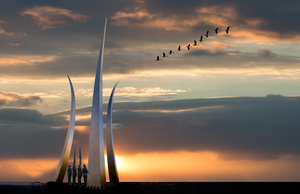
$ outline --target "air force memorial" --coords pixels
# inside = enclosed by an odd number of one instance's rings
[[[81,150],[79,150],[79,164],[76,170],[76,164],[75,151],[74,156],[73,167],[68,166],[69,159],[73,141],[74,133],[76,108],[75,103],[75,94],[71,80],[68,75],[71,91],[71,108],[69,125],[64,145],[59,163],[55,174],[54,181],[57,183],[62,183],[64,179],[67,170],[69,184],[76,185],[76,176],[78,179],[78,185],[81,185],[81,181],[82,175],[84,180],[84,187],[88,186],[102,188],[106,185],[105,163],[104,150],[104,141],[103,118],[103,58],[105,38],[106,31],[107,17],[105,20],[104,30],[100,50],[96,72],[95,79],[93,96],[92,109],[90,133],[89,147],[88,170],[84,163],[82,169],[81,163]],[[119,182],[119,180],[115,158],[113,141],[112,120],[112,112],[114,92],[118,83],[118,81],[113,89],[110,97],[107,111],[106,130],[107,161],[110,181],[115,183]]]
[[[75,113],[76,109],[75,104],[75,94],[71,80],[68,75],[71,91],[71,108],[69,126],[59,164],[56,171],[54,179],[56,183],[61,183],[63,182],[66,171],[68,172],[68,180],[69,184],[75,185],[77,176],[78,181],[78,185],[81,185],[81,179],[84,178],[84,187],[89,186],[99,188],[103,188],[106,184],[104,148],[103,110],[103,63],[104,47],[106,32],[107,19],[105,19],[104,31],[100,48],[99,56],[96,71],[94,86],[92,105],[89,147],[88,170],[84,163],[83,168],[81,162],[81,149],[79,152],[79,164],[76,171],[76,164],[75,151],[74,156],[73,167],[67,165],[68,163],[72,146],[74,134],[75,120]],[[110,97],[107,110],[106,127],[106,147],[109,178],[111,183],[118,183],[119,181],[114,151],[112,124],[112,112],[114,92],[119,82],[117,82],[113,88]],[[225,31],[227,34],[231,31],[229,25]],[[209,30],[208,29],[204,37],[208,38],[209,34]],[[218,34],[220,29],[216,27],[215,34]],[[204,40],[201,34],[199,42],[201,43]],[[195,39],[193,47],[199,45]],[[191,45],[187,44],[187,49],[190,50]],[[169,56],[174,52],[170,49]],[[178,51],[182,50],[180,45],[178,47]],[[165,51],[162,57],[166,57]],[[159,61],[159,55],[155,61]]]

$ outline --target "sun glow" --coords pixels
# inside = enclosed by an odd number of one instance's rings
[[[261,181],[299,181],[298,170],[299,158],[292,156],[284,156],[274,159],[265,160],[237,159],[224,159],[222,153],[207,151],[197,152],[178,151],[174,152],[161,152],[143,153],[132,155],[125,154],[116,156],[116,161],[120,182],[135,181],[142,182],[151,181],[161,181],[165,182],[174,181]],[[58,159],[49,158],[47,159],[20,159],[2,160],[0,163],[0,181],[23,181],[28,180],[32,181],[37,180],[43,182],[49,181],[53,176],[58,164]],[[109,182],[109,176],[107,166],[107,158],[105,155],[107,181]],[[88,158],[83,158],[83,164],[88,164]],[[68,164],[72,164],[72,158]],[[67,175],[64,180],[67,181]]]
[[[234,160],[229,160],[223,159],[219,153],[208,151],[196,152],[176,151],[178,152],[158,153],[143,153],[132,155],[119,156],[117,160],[120,181],[167,181],[165,182],[173,181],[280,181],[284,175],[286,180],[297,180],[296,176],[292,169],[297,169],[297,159],[292,156],[284,156],[276,159],[268,160],[248,160],[244,159]]]

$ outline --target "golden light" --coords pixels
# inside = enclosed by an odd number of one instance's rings
[[[246,159],[223,159],[221,153],[206,151],[199,152],[178,151],[174,152],[162,152],[142,153],[131,155],[117,155],[116,159],[120,182],[126,182],[130,181],[137,182],[168,182],[172,181],[179,182],[185,182],[190,181],[194,182],[203,181],[300,181],[298,170],[299,158],[292,156],[283,156],[278,158],[262,160]],[[58,164],[58,159],[46,158],[38,158],[36,159],[18,159],[2,160],[0,163],[0,169],[2,173],[0,175],[0,180],[18,180],[22,181],[34,179],[40,181],[50,181],[48,180],[41,180],[46,174],[53,173],[53,177]],[[88,158],[83,158],[83,164],[88,164]],[[109,182],[108,168],[106,168],[107,181]],[[105,155],[105,161],[107,167],[107,159]]]
[[[117,168],[120,170],[122,170],[124,167],[123,161],[122,161],[121,157],[120,157],[116,155],[115,154],[116,164]]]
[[[20,159],[2,160],[0,164],[2,170],[4,166],[2,165],[9,164],[13,165],[16,167],[23,173],[28,175],[33,178],[38,178],[45,174],[45,173],[50,171],[56,168],[58,164],[58,160],[57,159],[45,158],[39,158],[35,159]],[[12,170],[10,169],[5,169],[8,170]],[[14,172],[17,173],[21,173],[19,172]]]
[[[193,182],[202,181],[280,181],[284,176],[286,180],[298,180],[297,177],[293,171],[298,168],[297,160],[291,156],[284,156],[276,159],[268,160],[248,160],[244,159],[228,160],[221,158],[219,153],[208,151],[196,152],[179,151],[175,152],[149,153],[142,153],[134,155],[118,156],[119,164],[118,169],[120,181],[142,181],[158,182],[161,181],[165,182],[174,181],[195,181]]]

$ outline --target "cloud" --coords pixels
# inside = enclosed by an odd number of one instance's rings
[[[79,21],[86,21],[88,18],[88,16],[76,13],[70,10],[56,7],[46,6],[35,6],[31,8],[29,8],[21,12],[20,13],[21,16],[25,16],[27,15],[31,17],[35,23],[39,26],[44,30],[47,29],[57,27],[57,25],[61,25],[67,23],[71,20],[76,22]]]
[[[300,145],[297,137],[300,135],[298,129],[300,125],[297,121],[297,116],[300,109],[300,97],[288,97],[271,94],[265,97],[248,97],[197,99],[166,101],[142,102],[124,102],[114,103],[113,122],[118,124],[114,130],[114,136],[115,150],[122,155],[130,155],[139,153],[184,151],[209,151],[219,153],[219,157],[225,160],[271,160],[288,155],[300,155],[299,149]],[[80,136],[78,140],[82,145],[88,143],[86,135],[88,135],[88,130],[85,130]],[[91,106],[77,110],[77,115],[88,115],[91,111]],[[79,121],[78,124],[89,126],[89,120]],[[67,114],[61,111],[57,116]],[[106,109],[106,103],[104,109]]]
[[[269,49],[263,48],[265,49],[260,49],[255,52],[242,52],[238,50],[234,50],[216,49],[212,50],[192,48],[191,51],[184,54],[186,57],[190,56],[197,57],[197,58],[201,57],[201,63],[197,62],[198,67],[213,67],[238,69],[243,68],[251,69],[252,68],[257,69],[261,68],[280,69],[297,69],[300,59],[298,56],[294,56],[279,54],[273,52]]]
[[[248,97],[201,99],[143,102],[126,102],[114,103],[113,123],[115,127],[114,136],[115,150],[122,155],[130,155],[139,153],[185,151],[209,151],[219,153],[219,157],[225,160],[269,160],[288,155],[300,155],[300,144],[297,138],[300,135],[298,129],[300,125],[297,118],[300,108],[300,97],[286,97],[278,95],[269,95],[265,97]],[[0,109],[0,122],[1,126],[0,141],[5,146],[0,149],[0,158],[19,158],[30,157],[34,158],[49,157],[59,157],[65,137],[68,124],[68,118],[69,110],[45,116],[37,111],[26,109]],[[76,120],[76,126],[80,128],[75,131],[74,147],[82,147],[83,152],[88,153],[89,128],[90,122],[88,116],[91,111],[91,107],[76,109],[77,116],[82,116],[87,118]],[[105,103],[104,110],[108,107]]]
[[[116,150],[119,149],[126,153],[131,153],[151,151],[191,150],[214,151],[221,153],[220,157],[227,159],[239,159],[262,160],[276,158],[281,155],[295,154],[299,154],[298,149],[300,145],[297,142],[298,133],[296,129],[299,127],[296,116],[299,109],[300,103],[299,98],[293,98],[283,97],[276,95],[269,95],[264,98],[253,97],[233,98],[203,99],[148,103],[151,107],[147,107],[146,103],[129,103],[130,111],[119,111],[114,114],[114,121],[123,125],[115,130],[115,136]],[[181,108],[189,109],[189,111],[178,112],[177,109]],[[132,110],[144,108],[145,112],[140,111],[138,112]],[[159,112],[162,106],[163,108],[170,111]],[[119,109],[120,104],[115,104],[114,108]],[[150,113],[149,110],[155,110]]]
[[[0,35],[11,36],[15,35],[13,34],[15,33],[5,31],[4,29],[0,27]]]
[[[225,2],[220,0],[207,2],[191,0],[184,2],[166,0],[162,2],[155,0],[153,1],[147,1],[137,2],[135,6],[127,7],[120,11],[116,12],[112,18],[115,25],[122,26],[137,26],[147,28],[152,28],[168,30],[187,31],[194,30],[192,32],[219,27],[223,33],[227,25],[232,26],[235,33],[231,35],[240,40],[254,42],[260,41],[299,42],[299,28],[293,25],[293,18],[299,17],[299,11],[296,7],[300,4],[295,2],[283,6],[279,1],[273,2],[265,1],[256,7],[256,1],[246,2],[241,2],[234,0],[230,0]]]
[[[21,32],[10,32],[5,29],[4,28],[3,26],[8,24],[8,22],[4,20],[0,20],[0,36],[3,35],[9,38],[10,37],[17,38],[27,36],[27,35],[24,31],[23,33]]]
[[[20,46],[22,44],[18,43],[7,43],[11,46]]]
[[[39,103],[41,103],[44,101],[39,97],[41,96],[33,95],[24,95],[14,92],[10,92],[8,93],[4,91],[0,91],[0,106],[4,106],[9,107],[7,106],[18,107],[26,107],[35,106]]]
[[[256,26],[267,25],[268,22],[263,19],[259,18],[252,18],[248,20],[247,19],[247,24],[252,26]]]
[[[284,74],[284,69],[287,73],[298,75],[296,70],[299,69],[300,57],[273,51],[267,48],[262,48],[252,51],[235,50],[227,48],[224,44],[213,43],[209,46],[206,45],[202,46],[192,47],[190,51],[185,51],[176,52],[169,57],[164,58],[159,62],[155,61],[156,53],[149,52],[141,57],[126,56],[126,52],[121,54],[116,57],[109,54],[105,56],[104,74],[117,79],[124,78],[131,78],[135,76],[170,76],[174,74],[178,75],[181,72],[189,76],[190,73],[194,74],[198,71],[210,70],[212,72],[220,70],[224,73],[239,70],[239,74],[247,74],[247,71],[256,71],[257,73],[268,70],[269,73]],[[4,77],[12,77],[17,76],[25,78],[29,77],[32,79],[48,78],[55,79],[69,75],[73,77],[83,77],[94,76],[95,67],[97,57],[90,55],[57,55],[27,56],[22,55],[9,57],[0,58],[0,75]],[[120,60],[124,57],[127,60]]]
[[[281,27],[274,31],[267,28],[274,23],[267,18],[269,14],[263,15],[257,15],[252,3],[242,3],[232,0],[224,2],[219,1],[205,2],[190,0],[186,3],[172,1],[161,2],[155,1],[139,1],[133,5],[134,0],[130,2],[131,6],[115,3],[102,3],[110,7],[114,4],[119,4],[109,12],[108,35],[106,44],[104,74],[114,74],[131,75],[142,72],[164,70],[188,71],[208,69],[215,70],[219,68],[230,69],[247,68],[260,69],[295,69],[299,67],[299,62],[295,49],[290,53],[280,51],[280,45],[270,46],[270,41],[281,41],[286,38],[281,35]],[[91,18],[88,22],[84,23],[84,27],[80,26],[69,28],[57,28],[54,33],[49,31],[42,33],[32,25],[24,25],[29,36],[20,40],[14,40],[8,39],[6,43],[0,45],[1,56],[0,63],[0,72],[1,76],[12,77],[17,75],[21,77],[39,78],[43,77],[54,78],[63,77],[67,74],[79,77],[93,76],[95,69],[102,31],[97,18],[103,18],[93,9],[89,14]],[[197,56],[193,51],[197,52],[200,60],[178,52],[160,62],[154,62],[156,56],[170,49],[175,50],[179,44],[185,44],[194,39],[198,39],[200,34],[208,29],[212,30],[217,26],[222,29],[222,34],[212,35],[202,45],[210,45],[218,43],[223,43],[223,48],[220,47],[219,52],[212,48],[205,47],[206,50],[198,51],[194,47],[189,54]],[[75,2],[73,7],[68,8],[58,7],[53,3],[48,6],[37,6],[27,5],[28,9],[18,8],[24,11],[29,10],[39,10],[45,7],[45,18],[51,9],[62,9],[59,14],[49,13],[49,21],[56,20],[65,22],[74,21],[70,15],[79,13],[78,8],[81,3]],[[275,57],[269,57],[270,61],[254,50],[268,49]],[[20,31],[17,27],[25,20],[21,17],[17,24],[12,23],[7,30]],[[40,60],[45,59],[42,64],[38,62],[30,62],[26,56],[36,56],[41,55]],[[226,25],[231,25],[232,33],[224,35],[224,29]],[[20,46],[7,46],[7,44],[18,42]],[[83,3],[84,11],[92,6]],[[57,26],[61,24],[45,24],[45,26]],[[37,12],[39,17],[44,16],[42,11]],[[99,6],[95,1],[92,8]],[[276,11],[272,4],[272,9],[269,13]],[[249,46],[242,43],[254,43]],[[71,11],[64,15],[65,10]],[[87,15],[88,11],[81,14]],[[52,15],[58,15],[57,19]],[[98,26],[96,30],[92,26]],[[244,6],[250,8],[245,10]],[[285,30],[290,31],[292,27]],[[282,45],[288,48],[289,45]],[[290,45],[296,48],[297,45]],[[27,23],[32,22],[28,19]],[[30,17],[32,15],[23,15]]]
[[[8,32],[0,26],[0,31],[0,35],[11,36],[16,35],[14,33],[10,32]],[[2,24],[6,24],[7,22],[3,20],[0,20],[0,25]]]
[[[15,57],[5,58],[0,58],[0,66],[20,65],[33,65],[35,63],[43,63],[55,61],[56,56],[13,56]]]
[[[58,145],[54,142],[58,141],[63,143],[66,134],[66,130],[59,130],[51,128],[52,127],[67,125],[68,123],[65,118],[58,116],[54,117],[50,115],[42,115],[39,111],[27,109],[12,109],[2,108],[0,111],[1,135],[0,139],[1,145],[7,145],[0,148],[1,158],[39,158],[48,157],[50,158],[58,156],[61,153],[62,145]]]
[[[182,90],[176,89],[178,90],[164,89],[159,87],[151,88],[141,88],[129,87],[126,87],[122,88],[117,88],[115,93],[114,96],[129,97],[144,97],[161,96],[165,96],[176,95],[179,93],[192,92],[189,90]],[[77,92],[87,97],[91,97],[93,89],[81,89],[77,91]],[[108,98],[111,94],[112,89],[110,88],[104,88],[103,91],[103,96],[108,96]]]
[[[137,6],[130,11],[124,12],[120,11],[114,14],[112,18],[114,25],[123,26],[137,26],[151,28],[161,28],[167,30],[171,30],[186,31],[201,25],[207,26],[208,25],[213,25],[223,27],[225,28],[229,23],[229,21],[236,18],[236,10],[232,7],[217,6],[217,5],[205,7],[191,8],[191,14],[184,15],[180,13],[166,15],[158,12],[154,13],[149,12],[146,6],[144,1],[141,2],[138,2]]]
[[[159,87],[151,88],[144,88],[138,89],[134,87],[127,87],[118,89],[115,95],[118,96],[131,97],[129,96],[140,97],[159,96],[163,96],[168,95],[166,96],[173,95],[177,95],[178,93],[189,92],[186,90],[178,90],[163,89]]]
[[[27,123],[28,124],[43,124],[48,123],[53,124],[54,122],[55,121],[50,118],[52,117],[45,117],[38,111],[29,109],[25,109],[7,108],[4,108],[0,109],[0,119],[2,123],[8,124],[12,124],[16,123],[16,125]]]

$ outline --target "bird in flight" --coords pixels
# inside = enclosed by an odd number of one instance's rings
[[[208,29],[204,35],[201,35],[200,36],[199,42],[198,44],[197,40],[194,40],[193,44],[191,43],[186,46],[188,51],[189,50],[191,49],[191,46],[195,46],[200,45],[201,42],[206,41],[202,38],[205,36],[207,39],[209,35],[212,35],[208,33],[210,32],[209,31]],[[218,27],[211,31],[213,31],[216,33],[214,34],[218,34],[221,31]],[[230,26],[228,26],[225,31],[228,34],[231,30]],[[179,45],[177,48],[178,51],[181,51],[182,49],[183,48]],[[174,53],[173,50],[169,50],[168,54],[170,55]],[[163,54],[161,57],[168,57],[164,51]],[[157,56],[156,61],[159,61],[163,59],[160,59],[160,56]]]
[[[194,42],[193,46],[196,46],[197,45],[197,41],[195,39]]]
[[[190,50],[190,44],[188,44],[187,47],[188,50]]]
[[[199,41],[202,42],[203,41],[203,37],[202,34]]]
[[[209,34],[209,31],[208,29],[205,35],[207,38]]]
[[[230,30],[229,31],[230,27],[229,25],[226,30],[225,30],[227,34],[228,34],[228,33]]]
[[[218,27],[214,30],[217,35],[218,33],[219,27],[218,29]]]

